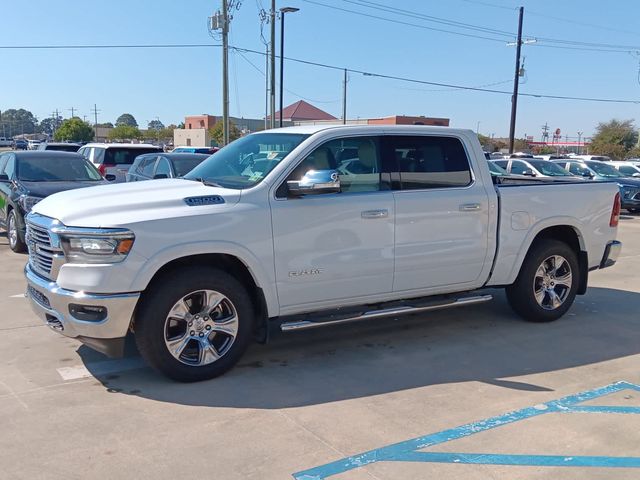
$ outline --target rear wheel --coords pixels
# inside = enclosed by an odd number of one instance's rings
[[[156,283],[145,296],[136,315],[135,330],[136,341],[141,354],[149,364],[169,377],[179,381],[191,382],[209,379],[223,374],[235,365],[246,349],[251,339],[254,314],[250,297],[243,285],[234,277],[223,271],[211,268],[192,267],[181,271]]]
[[[534,322],[549,322],[557,319],[564,315],[574,302],[579,283],[579,266],[576,253],[566,243],[555,240],[542,240],[533,246],[526,257],[516,281],[506,289],[507,298],[513,310],[525,319]]]
[[[21,237],[18,227],[17,214],[16,216],[15,210],[11,210],[8,216],[7,223],[7,235],[9,242],[9,246],[11,250],[17,253],[25,252],[26,248],[26,245]]]

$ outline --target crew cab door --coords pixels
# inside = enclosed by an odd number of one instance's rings
[[[456,285],[461,289],[474,288],[482,285],[486,279],[482,274],[486,264],[491,261],[489,251],[489,197],[480,177],[476,180],[472,172],[467,154],[461,139],[451,136],[417,135],[413,136],[385,136],[383,142],[384,156],[396,158],[398,174],[393,177],[395,205],[396,209],[394,291],[426,290]]]
[[[352,301],[357,298],[391,293],[392,289],[394,256],[394,200],[389,181],[390,175],[384,172],[377,137],[365,136],[335,139],[321,144],[295,166],[280,184],[271,200],[271,209],[277,289],[281,308],[292,310],[299,306],[324,303],[328,306],[336,306],[342,298]],[[311,170],[338,170],[342,188],[341,193],[327,193],[294,197],[288,191],[286,180],[300,180],[305,173]]]

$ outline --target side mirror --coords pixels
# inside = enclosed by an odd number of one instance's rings
[[[633,176],[631,177],[636,177],[636,178],[640,177],[640,173],[635,173],[631,175]]]
[[[338,172],[334,170],[310,170],[305,174],[301,180],[291,181],[287,181],[289,193],[294,196],[298,196],[329,193],[337,193],[341,191],[341,186]]]
[[[154,175],[153,179],[164,179],[169,178],[167,174],[163,173],[159,173],[159,174]]]
[[[592,172],[587,170],[588,171],[584,171],[582,174],[583,177],[592,178],[594,176]]]
[[[106,180],[111,182],[116,180],[116,176],[113,174],[108,174],[105,176]]]
[[[528,176],[534,177],[536,176],[535,172],[531,169],[525,169],[523,173],[523,175]]]

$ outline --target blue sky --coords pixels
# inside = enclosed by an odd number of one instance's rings
[[[100,110],[98,121],[113,121],[123,112],[131,112],[142,126],[158,116],[165,124],[180,122],[186,114],[221,113],[221,53],[219,48],[85,50],[0,50],[2,73],[0,109],[25,107],[42,119],[58,108],[66,118],[74,106],[79,114],[93,120],[90,110],[95,102]],[[301,0],[278,0],[277,6],[297,6],[301,11],[287,16],[285,47],[287,56],[371,72],[436,82],[510,90],[514,67],[515,47],[506,46],[504,37],[390,13],[341,0],[316,0],[327,7]],[[507,0],[371,0],[395,8],[507,32],[517,31],[517,5],[525,6],[524,36],[630,46],[623,52],[600,52],[554,48],[546,40],[523,47],[526,75],[520,92],[560,95],[640,100],[639,57],[631,52],[640,49],[640,1],[626,0],[605,3],[593,0],[530,0],[522,2]],[[106,2],[30,0],[28,10],[21,2],[3,2],[0,45],[219,43],[207,31],[207,17],[220,7],[220,0],[112,0]],[[450,117],[452,126],[475,129],[480,121],[480,133],[506,136],[509,127],[510,101],[509,95],[453,90],[349,73],[348,117],[375,117],[399,114]],[[516,134],[540,136],[541,124],[562,129],[563,135],[576,136],[579,130],[589,136],[598,122],[616,118],[637,118],[640,124],[640,104],[599,103],[520,97]],[[285,105],[303,98],[339,117],[341,110],[342,72],[288,62],[285,67]],[[230,114],[255,118],[264,116],[264,77],[247,59],[264,71],[264,58],[258,55],[230,53]],[[232,21],[230,44],[263,51],[260,37],[259,4],[268,8],[269,0],[243,0]],[[362,16],[328,7],[338,7],[428,27],[493,38],[501,41],[472,38]]]

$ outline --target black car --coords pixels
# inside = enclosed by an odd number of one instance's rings
[[[62,191],[83,187],[108,184],[93,165],[81,155],[74,153],[51,151],[17,151],[0,154],[0,225],[6,228],[10,248],[15,252],[25,251],[25,216],[35,204],[49,195]]]
[[[15,143],[15,149],[18,150],[27,150],[28,148],[28,143],[26,140],[22,139],[16,139],[14,143]]]
[[[183,176],[209,157],[209,155],[193,153],[165,153],[161,154],[145,154],[137,156],[126,176],[126,181],[129,182],[165,178],[174,178]]]

